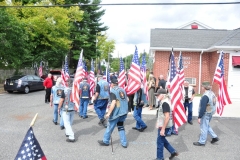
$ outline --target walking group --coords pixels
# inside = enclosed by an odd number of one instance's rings
[[[142,109],[148,106],[150,110],[157,107],[156,129],[157,127],[157,156],[156,160],[163,160],[164,158],[163,152],[165,147],[170,153],[169,159],[172,159],[179,154],[175,148],[167,141],[166,136],[178,135],[178,131],[174,126],[173,115],[172,111],[174,106],[171,106],[171,97],[168,91],[166,82],[161,74],[159,78],[158,86],[155,86],[156,80],[153,75],[149,75],[148,91],[148,102],[142,86],[137,92],[132,95],[127,95],[124,89],[118,86],[118,82],[117,78],[112,78],[110,86],[101,74],[97,78],[97,82],[94,95],[90,98],[90,86],[85,77],[79,86],[80,92],[79,91],[80,105],[78,114],[80,118],[84,119],[88,118],[87,112],[87,108],[91,99],[93,103],[95,111],[99,119],[98,124],[106,129],[102,139],[98,140],[99,146],[109,146],[112,132],[116,126],[118,130],[122,147],[127,149],[128,143],[124,126],[127,117],[129,112],[133,111],[133,116],[136,121],[136,125],[131,128],[137,131],[142,132],[147,129],[147,125],[142,118]],[[50,104],[54,111],[53,114],[53,122],[56,126],[58,123],[58,118],[60,115],[60,129],[65,129],[66,141],[69,142],[76,142],[72,128],[72,125],[75,111],[74,106],[75,105],[72,101],[72,97],[71,80],[69,80],[68,88],[62,85],[62,79],[58,78],[54,87],[50,80],[51,76],[50,74],[49,77],[45,80],[44,85],[46,88],[45,102]],[[216,107],[216,96],[211,90],[210,83],[205,82],[201,85],[204,92],[201,98],[199,107],[198,122],[200,126],[201,133],[198,141],[192,144],[196,146],[204,146],[207,140],[207,133],[211,135],[212,139],[211,144],[220,140],[209,125],[213,114],[215,113]],[[193,87],[189,85],[189,81],[184,81],[184,85],[182,90],[183,94],[183,102],[187,116],[187,122],[193,126],[192,115],[193,101],[195,94]]]

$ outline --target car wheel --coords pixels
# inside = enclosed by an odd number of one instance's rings
[[[13,91],[6,91],[9,93],[13,93]]]
[[[25,86],[24,91],[25,94],[28,94],[29,92],[29,87],[27,86]]]

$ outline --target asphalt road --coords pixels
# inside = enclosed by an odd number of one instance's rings
[[[1,123],[0,128],[0,160],[11,160],[15,158],[23,139],[35,114],[39,113],[35,124],[33,128],[35,135],[39,142],[48,160],[133,160],[150,160],[156,158],[156,146],[157,130],[155,127],[155,115],[151,114],[144,114],[143,119],[149,127],[143,133],[130,129],[136,124],[131,113],[129,114],[125,124],[126,135],[129,142],[128,148],[123,148],[120,143],[117,129],[115,129],[112,135],[114,152],[112,153],[111,146],[103,147],[98,145],[97,141],[102,139],[105,129],[97,125],[98,119],[95,113],[89,110],[89,119],[80,119],[76,113],[73,125],[73,128],[77,142],[71,143],[66,142],[65,132],[61,130],[59,125],[55,126],[52,122],[53,116],[53,109],[48,105],[44,103],[44,91],[38,91],[27,94],[18,93],[8,94],[9,93],[0,94],[0,119]],[[212,137],[209,137],[205,147],[201,147],[193,146],[193,142],[198,140],[200,130],[196,118],[193,120],[194,125],[185,124],[180,128],[178,136],[172,136],[167,138],[169,141],[180,154],[175,160],[240,160],[239,152],[240,148],[240,137],[239,118],[230,118],[214,117],[211,123],[212,128],[216,132],[220,139],[220,141],[213,145],[210,142]],[[165,159],[167,159],[170,155],[165,149],[164,151]]]

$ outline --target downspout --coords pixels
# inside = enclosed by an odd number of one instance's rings
[[[202,67],[202,59],[203,49],[202,52],[200,54],[200,60],[199,73],[199,81],[198,90],[198,94],[200,94],[201,90],[201,81]]]

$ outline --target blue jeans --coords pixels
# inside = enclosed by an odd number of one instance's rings
[[[136,121],[136,128],[138,129],[143,128],[147,126],[141,118],[142,116],[142,107],[139,107],[138,110],[136,106],[135,105],[134,110],[133,116]]]
[[[96,100],[94,104],[94,108],[96,113],[97,114],[99,119],[102,120],[100,119],[104,119],[104,114],[105,116],[107,106],[108,104],[108,99],[102,99],[100,100]]]
[[[206,142],[208,133],[210,134],[212,138],[216,138],[217,136],[212,129],[209,124],[211,120],[212,116],[212,114],[210,113],[205,113],[201,119],[200,125],[201,133],[200,137],[198,142],[202,144],[206,144],[204,143]]]
[[[125,116],[122,116],[110,121],[108,121],[108,124],[106,130],[104,134],[103,141],[105,144],[109,144],[109,143],[111,136],[112,133],[116,125],[117,125],[120,138],[121,144],[123,146],[127,146],[127,141],[125,131],[123,124],[127,116],[128,115],[123,115]]]
[[[79,116],[86,117],[87,115],[87,109],[89,101],[89,98],[81,98],[80,101],[80,105]]]
[[[175,151],[175,150],[170,144],[165,137],[165,136],[161,136],[160,133],[160,129],[161,131],[160,127],[158,130],[157,145],[157,159],[164,159],[163,153],[164,147],[172,154],[177,151]],[[165,131],[165,135],[166,135],[169,130],[169,128],[166,128]]]
[[[63,111],[62,110],[62,115],[64,123],[65,130],[65,134],[68,135],[69,135],[69,139],[74,140],[72,139],[76,139],[74,137],[74,133],[71,126],[72,126],[74,115],[74,111],[69,112]]]
[[[192,109],[193,103],[192,102],[188,103],[190,102],[186,102],[184,103],[185,111],[188,111],[188,121],[187,119],[188,122],[192,121]]]
[[[56,122],[58,121],[58,104],[54,104],[54,113],[53,117],[54,115],[53,121]],[[62,117],[61,115],[60,121],[60,126],[64,126],[64,123]],[[62,114],[62,110],[60,110],[60,115]]]

